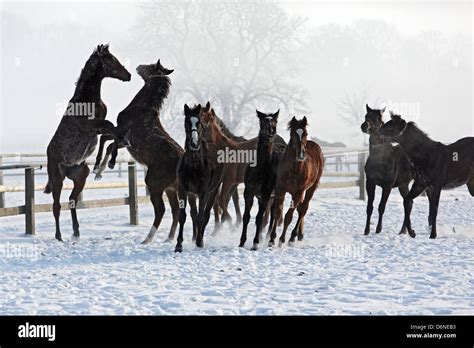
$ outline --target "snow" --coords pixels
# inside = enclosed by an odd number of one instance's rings
[[[396,189],[392,192],[384,217],[384,227],[381,234],[374,235],[377,213],[374,208],[371,234],[364,237],[365,203],[357,199],[358,187],[346,189],[321,189],[316,192],[305,220],[305,240],[292,246],[269,249],[263,241],[258,251],[250,251],[254,232],[255,203],[246,248],[238,248],[240,230],[227,227],[213,236],[213,216],[206,230],[203,250],[191,243],[190,218],[185,229],[184,253],[174,254],[175,243],[164,242],[171,222],[169,206],[153,243],[146,245],[139,244],[146,236],[153,220],[152,204],[139,205],[140,226],[129,226],[128,206],[77,211],[81,228],[81,238],[77,243],[70,238],[72,233],[70,213],[66,210],[60,215],[64,244],[54,240],[54,220],[51,213],[37,214],[37,235],[33,237],[24,236],[24,216],[0,218],[0,315],[98,314],[189,315],[193,314],[308,315],[358,314],[362,315],[409,314],[474,314],[474,228],[473,199],[464,187],[442,193],[438,221],[439,229],[436,241],[428,239],[427,221],[428,203],[425,196],[415,200],[412,217],[416,238],[398,235],[403,214],[402,201]],[[87,191],[86,198],[103,198],[102,191]],[[377,208],[380,193],[378,189],[375,203]],[[49,195],[41,200],[52,201]]]

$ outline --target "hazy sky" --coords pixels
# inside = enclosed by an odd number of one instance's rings
[[[11,59],[18,59],[15,52],[5,52],[3,43],[1,56],[2,62],[0,100],[2,104],[0,118],[0,152],[30,151],[44,152],[60,118],[55,112],[58,103],[71,98],[74,88],[74,84],[87,58],[98,43],[111,42],[111,51],[132,71],[135,66],[146,61],[137,61],[125,54],[126,48],[121,44],[136,24],[139,1],[55,1],[39,2],[17,1],[1,1],[2,19],[2,40],[16,40],[17,30],[5,32],[3,22],[5,16],[17,20],[20,26],[28,26],[28,31],[33,33],[29,42],[24,43],[19,39],[19,44],[26,44],[32,57],[19,57],[20,65],[14,63],[17,70],[33,84],[37,83],[35,77],[44,69],[50,69],[52,65],[62,64],[62,72],[66,66],[67,71],[59,76],[48,74],[48,79],[33,89],[35,94],[32,100],[48,100],[48,104],[39,102],[35,105],[28,104],[29,96],[24,96],[25,102],[15,115],[5,115],[4,103],[8,103],[12,95],[21,91],[10,89],[11,79],[15,79],[15,71],[4,72],[5,67],[11,68]],[[461,2],[449,1],[439,2],[425,1],[421,2],[403,1],[378,2],[344,1],[278,1],[289,13],[308,18],[308,31],[327,23],[350,24],[362,19],[379,19],[395,25],[398,30],[408,36],[434,30],[451,37],[460,35],[471,36],[471,47],[465,48],[472,51],[472,30],[473,6],[469,1]],[[132,78],[130,83],[108,81],[103,84],[103,97],[108,107],[108,118],[115,122],[115,116],[132,98],[141,85],[140,81]],[[64,45],[64,40],[58,40],[58,46],[50,52],[39,52],[40,40],[56,40],[49,27],[58,28],[58,23],[61,30],[58,36],[67,36],[82,28],[87,28],[85,42],[81,42],[80,47],[76,47],[74,41]],[[318,129],[322,134],[317,135],[324,139],[351,143],[351,139],[344,139],[344,131],[340,130],[343,125],[340,121],[324,122]],[[473,133],[474,126],[473,103],[464,106],[466,113],[465,117],[472,117],[472,129],[463,129],[460,135],[468,135]],[[311,85],[303,81],[310,94],[309,107],[316,107],[316,96],[311,94]],[[429,130],[437,136],[441,136],[443,124],[439,122]],[[61,56],[70,57],[70,51],[77,52],[75,61],[66,60],[61,61]],[[458,133],[453,133],[441,140],[450,141]],[[48,54],[54,57],[54,63],[48,62]],[[471,86],[462,86],[472,91],[472,75]],[[58,83],[65,87],[58,89]],[[443,102],[434,98],[433,102]]]

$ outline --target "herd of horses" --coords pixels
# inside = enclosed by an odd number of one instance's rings
[[[136,70],[145,83],[126,108],[117,115],[117,127],[105,119],[107,109],[101,98],[101,81],[107,77],[129,82],[132,76],[110,51],[108,45],[99,45],[87,61],[76,84],[75,92],[69,104],[88,103],[94,105],[94,116],[69,113],[64,115],[47,149],[48,165],[48,182],[44,191],[53,195],[53,213],[56,225],[55,239],[62,240],[59,221],[60,213],[60,197],[65,176],[73,181],[74,186],[69,198],[74,238],[79,238],[79,225],[76,212],[76,204],[90,171],[85,161],[94,151],[101,135],[94,171],[99,180],[106,167],[114,168],[119,148],[125,147],[133,158],[147,168],[145,180],[154,210],[154,221],[144,243],[151,243],[165,213],[163,194],[167,195],[172,214],[172,222],[168,238],[173,241],[179,224],[179,230],[175,252],[182,252],[183,235],[186,218],[186,207],[189,202],[193,231],[193,239],[198,247],[202,247],[204,234],[213,208],[216,228],[232,221],[228,208],[229,200],[233,199],[237,224],[243,223],[239,247],[245,246],[251,210],[255,196],[259,204],[252,250],[258,249],[263,229],[268,225],[269,247],[274,245],[278,226],[284,224],[278,245],[285,243],[286,233],[296,209],[299,216],[288,241],[303,240],[305,215],[323,172],[324,158],[320,146],[307,138],[307,118],[293,119],[287,124],[290,136],[288,144],[277,133],[279,111],[272,113],[255,112],[260,126],[258,136],[251,139],[235,136],[217,115],[209,102],[192,106],[184,105],[184,128],[186,136],[184,149],[167,133],[160,121],[161,108],[170,91],[171,82],[169,75],[174,71],[164,67],[159,60],[155,63],[138,66]],[[464,138],[451,145],[446,145],[433,141],[412,122],[407,122],[398,115],[392,115],[390,122],[384,123],[382,117],[384,110],[371,109],[367,104],[367,113],[360,129],[371,136],[369,155],[365,168],[368,199],[365,234],[369,234],[375,187],[380,185],[383,189],[376,234],[382,230],[382,217],[391,189],[397,186],[404,200],[405,216],[401,232],[414,237],[415,233],[411,227],[410,216],[414,198],[426,190],[430,202],[429,221],[432,239],[436,237],[436,217],[441,190],[466,184],[474,197],[474,137]],[[243,162],[218,161],[218,153],[224,149],[235,151],[256,151],[256,165]],[[241,217],[237,187],[243,182],[244,186],[245,211]],[[283,205],[286,193],[291,194],[292,202],[283,219]],[[112,141],[103,156],[106,141]],[[409,182],[414,181],[409,190]]]

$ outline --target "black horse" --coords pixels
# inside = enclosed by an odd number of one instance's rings
[[[414,199],[426,189],[429,200],[429,215],[428,219],[431,230],[430,238],[434,239],[437,235],[436,228],[436,220],[441,190],[453,188],[466,184],[471,195],[474,196],[474,137],[463,138],[451,144],[447,145],[432,140],[413,122],[407,122],[399,115],[392,115],[390,121],[380,127],[379,131],[384,141],[397,142],[403,149],[412,163],[414,182],[408,194],[404,199],[405,216],[402,231],[406,227],[413,238],[416,234],[411,227],[410,216]]]
[[[367,113],[361,127],[362,132],[369,134],[369,156],[365,165],[366,181],[366,188],[368,200],[367,205],[367,217],[364,235],[370,234],[370,222],[373,209],[373,204],[376,186],[382,187],[382,196],[379,205],[378,211],[379,215],[376,233],[380,233],[382,229],[382,220],[388,198],[389,198],[392,188],[398,187],[400,193],[403,198],[408,194],[409,190],[408,186],[412,178],[409,161],[403,150],[398,146],[394,146],[389,143],[383,143],[378,132],[379,129],[384,123],[382,119],[384,110],[372,109],[366,104]]]
[[[201,106],[200,104],[191,109],[185,104],[184,108],[185,120],[185,131],[186,135],[185,150],[178,163],[176,171],[178,179],[178,195],[180,208],[179,217],[179,233],[175,252],[182,252],[183,232],[184,226],[186,219],[186,203],[188,194],[196,194],[199,198],[199,210],[196,221],[197,229],[193,228],[193,238],[197,231],[196,242],[197,247],[203,247],[203,237],[205,229],[209,220],[211,210],[214,204],[222,179],[224,165],[217,162],[217,149],[215,145],[211,143],[207,143],[203,134],[204,130],[201,120]]]
[[[256,166],[252,167],[248,165],[246,170],[244,179],[245,187],[244,191],[245,209],[243,217],[243,227],[239,247],[244,247],[247,237],[247,228],[250,218],[250,213],[255,195],[258,199],[259,208],[256,218],[256,232],[254,237],[252,250],[257,250],[259,242],[260,233],[263,226],[264,214],[268,207],[276,184],[278,161],[282,154],[275,151],[274,147],[279,111],[273,114],[268,114],[262,113],[257,110],[257,114],[260,124],[260,129],[258,137],[257,152],[257,162]],[[270,219],[270,228],[273,224],[273,209]]]

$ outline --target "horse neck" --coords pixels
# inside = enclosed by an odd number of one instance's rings
[[[210,126],[212,127],[212,130],[211,130],[215,144],[220,147],[228,147],[233,148],[238,147],[238,143],[236,142],[225,134],[218,125],[214,122],[212,122]]]
[[[377,132],[379,131],[374,131],[376,132],[371,132],[369,138],[369,153],[372,151],[374,146],[382,144],[383,142],[379,133]]]
[[[145,106],[150,109],[153,109],[156,113],[153,118],[154,120],[158,118],[164,101],[167,97],[169,93],[171,83],[169,78],[165,76],[156,76],[149,81],[145,82],[145,84],[135,96],[126,108],[133,107],[138,105]],[[141,115],[146,116],[150,115],[150,113],[144,113]],[[158,120],[157,124],[161,125]]]
[[[429,138],[426,134],[419,129],[414,124],[410,122],[407,126],[403,133],[398,137],[398,142],[403,149],[408,155],[411,158],[415,160],[424,160],[428,157],[434,146],[435,142]]]
[[[268,138],[260,134],[259,134],[257,146],[257,165],[264,164],[265,164],[265,162],[271,158],[273,150],[273,138]]]
[[[103,77],[94,66],[97,62],[93,61],[98,58],[91,56],[85,65],[77,82],[75,92],[72,101],[86,101],[97,102],[101,101],[101,85]]]

